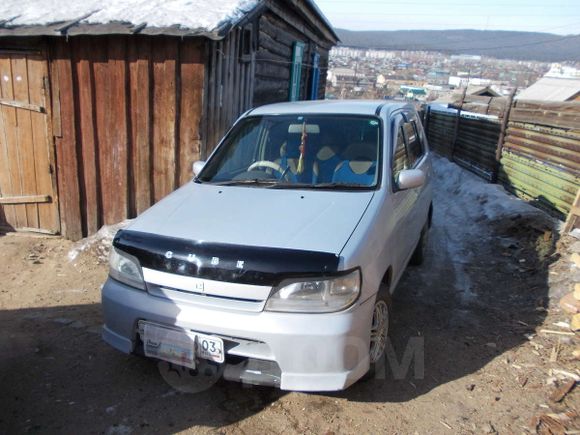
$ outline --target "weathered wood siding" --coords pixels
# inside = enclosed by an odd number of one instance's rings
[[[474,114],[462,114],[458,116],[453,113],[430,110],[427,125],[427,132],[429,143],[433,150],[486,179],[491,180],[497,167],[495,154],[500,133],[500,123],[497,118],[485,117],[479,117]]]
[[[301,77],[300,100],[308,99],[312,74],[312,53],[320,53],[320,77],[318,87],[318,99],[324,98],[329,51],[333,45],[314,29],[308,27],[305,20],[290,8],[280,8],[275,2],[271,2],[263,12],[232,30],[224,40],[208,42],[208,46],[204,105],[203,140],[201,153],[204,158],[208,157],[235,120],[248,109],[271,103],[288,101],[292,60],[292,48],[295,41],[305,42],[304,60]]]
[[[304,59],[302,69],[300,91],[300,100],[304,100],[309,98],[312,75],[312,55],[317,52],[320,56],[320,77],[318,87],[318,99],[324,98],[329,52],[331,44],[317,33],[316,29],[310,28],[298,14],[292,10],[278,8],[275,5],[261,16],[258,23],[258,47],[256,55],[256,73],[254,95],[253,101],[255,106],[282,101],[288,101],[293,44],[298,41],[303,42],[305,46]]]
[[[511,109],[507,131],[503,147],[499,180],[506,188],[517,195],[562,218],[569,213],[574,203],[580,184],[580,103],[572,102],[557,103],[517,100]]]
[[[431,109],[427,120],[429,143],[435,151],[487,179],[497,180],[509,191],[560,218],[564,218],[574,207],[575,199],[580,188],[580,104],[575,102],[555,103],[517,100],[506,112],[507,132],[501,136],[499,123],[492,118],[463,114],[459,117],[452,113],[443,113]]]
[[[243,28],[237,28],[232,30],[224,40],[208,42],[205,93],[203,109],[203,140],[201,154],[205,159],[213,151],[224,134],[231,126],[240,114],[253,107],[252,101],[255,71],[255,53],[253,52],[247,57],[242,56],[242,48]]]
[[[64,236],[74,239],[93,233],[103,224],[111,224],[135,216],[191,178],[191,164],[200,157],[200,138],[204,77],[204,41],[168,37],[128,36],[80,36],[67,39],[52,39],[50,43],[51,73],[53,100],[53,124],[56,149],[62,228]]]

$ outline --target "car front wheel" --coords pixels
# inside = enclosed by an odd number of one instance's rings
[[[370,370],[365,378],[370,378],[374,376],[378,368],[384,364],[385,360],[385,355],[390,327],[391,309],[391,301],[389,291],[386,286],[382,286],[378,294],[374,305],[370,333],[370,347],[369,352],[370,366]]]

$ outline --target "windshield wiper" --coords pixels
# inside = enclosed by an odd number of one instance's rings
[[[244,179],[242,180],[230,180],[219,182],[211,183],[220,186],[228,186],[245,185],[268,186],[266,187],[274,186],[279,182],[276,180],[251,179]]]
[[[322,189],[320,190],[329,189],[360,190],[366,190],[372,188],[372,186],[363,185],[354,183],[336,183],[322,183],[318,184],[300,183],[280,183],[274,184],[270,187],[277,189]]]
[[[355,183],[344,183],[330,182],[328,183],[323,183],[312,185],[305,186],[305,187],[315,189],[335,189],[356,190],[367,190],[373,186],[369,186]]]
[[[342,190],[367,190],[372,188],[374,186],[370,186],[354,183],[339,183],[335,182],[315,184],[305,183],[282,182],[277,180],[267,179],[257,179],[230,180],[210,183],[212,184],[222,186],[234,186],[243,185],[262,186],[277,189],[318,189],[322,190],[326,189],[333,190],[331,189]]]

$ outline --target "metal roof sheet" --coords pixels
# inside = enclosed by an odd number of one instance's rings
[[[552,101],[558,101],[562,102],[573,98],[576,94],[580,93],[580,79],[555,78],[551,77],[544,77],[517,95],[516,99],[523,100]]]

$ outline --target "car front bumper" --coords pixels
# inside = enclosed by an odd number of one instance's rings
[[[147,292],[130,287],[109,278],[103,287],[102,296],[105,324],[103,328],[103,338],[108,344],[125,353],[135,352],[139,346],[138,321],[143,320],[181,329],[218,336],[224,340],[226,351],[226,366],[230,357],[239,362],[240,358],[259,363],[272,362],[279,367],[279,382],[262,382],[258,379],[248,380],[241,375],[239,380],[257,384],[264,383],[278,386],[284,390],[309,391],[333,391],[345,389],[365,374],[368,370],[369,331],[373,307],[372,298],[341,312],[324,314],[308,314],[222,310],[197,304],[187,303],[151,295]]]

